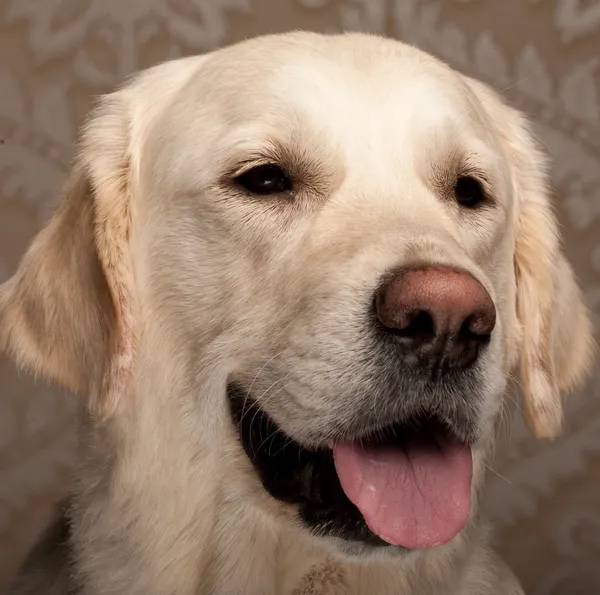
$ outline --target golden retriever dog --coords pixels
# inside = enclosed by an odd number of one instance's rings
[[[79,463],[69,497],[55,522],[27,560],[10,594],[131,595],[515,595],[523,592],[514,576],[490,550],[478,504],[507,384],[513,372],[519,381],[528,423],[539,437],[553,437],[561,430],[561,396],[583,379],[590,362],[592,340],[586,307],[561,249],[547,189],[546,163],[524,117],[485,86],[458,73],[431,56],[396,41],[362,34],[322,35],[301,32],[257,38],[205,55],[169,62],[147,70],[101,101],[83,129],[74,166],[58,211],[34,241],[13,278],[0,288],[0,346],[18,365],[81,396]]]

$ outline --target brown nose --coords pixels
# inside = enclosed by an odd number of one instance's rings
[[[495,325],[496,313],[493,301],[483,285],[470,274],[450,268],[433,267],[400,272],[384,285],[376,295],[375,301],[377,318],[385,330],[397,337],[408,360],[415,359],[431,368],[441,371],[451,368],[465,368],[476,360],[481,346],[488,342]]]

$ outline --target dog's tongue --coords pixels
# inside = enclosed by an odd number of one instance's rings
[[[336,471],[345,494],[359,509],[371,531],[388,543],[412,549],[432,547],[448,542],[458,534],[466,523],[470,513],[472,466],[471,449],[463,445],[440,442],[440,444],[363,447],[354,443],[342,443],[334,447],[333,452]]]

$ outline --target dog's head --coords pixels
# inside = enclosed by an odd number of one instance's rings
[[[135,393],[140,378],[174,375],[190,394],[210,376],[213,389],[199,395],[191,408],[201,423],[247,463],[264,488],[259,498],[276,498],[315,533],[368,548],[389,544],[411,549],[444,543],[460,532],[470,514],[472,488],[482,475],[481,457],[493,429],[511,371],[517,367],[529,424],[538,436],[556,436],[562,422],[561,396],[581,379],[589,363],[591,337],[587,314],[570,268],[561,251],[548,195],[545,162],[522,115],[505,105],[495,93],[420,52],[396,42],[363,35],[326,36],[297,34],[256,39],[203,57],[168,63],[141,74],[124,88],[104,98],[86,125],[71,180],[57,214],[33,243],[15,276],[0,290],[0,343],[25,367],[89,398],[89,406],[104,420],[163,396]]]

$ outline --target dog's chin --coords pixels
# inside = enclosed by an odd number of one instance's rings
[[[327,445],[317,448],[304,446],[285,433],[245,390],[231,383],[228,387],[228,397],[232,420],[244,449],[267,493],[274,498],[295,507],[302,523],[312,534],[325,540],[340,553],[349,556],[383,555],[388,556],[406,555],[419,547],[398,543],[383,538],[384,531],[374,532],[360,510],[347,495],[339,475],[334,450]],[[433,415],[427,414],[373,429],[355,437],[354,443],[358,445],[368,444],[374,451],[396,449],[401,452],[408,450],[408,441],[417,440],[420,446],[431,440],[434,449],[439,449],[438,440],[455,441],[451,428]]]

